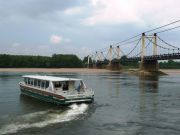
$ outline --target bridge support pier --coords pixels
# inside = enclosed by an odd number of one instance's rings
[[[119,63],[115,63],[111,64],[111,69],[114,70],[118,70],[122,69],[122,65]]]
[[[140,70],[143,71],[147,71],[152,72],[160,70],[159,69],[159,65],[157,60],[145,60],[142,62],[140,62]]]
[[[112,62],[108,64],[106,68],[112,70],[118,70],[122,69],[122,65],[118,62]]]
[[[96,63],[96,68],[99,69],[103,69],[105,67],[103,63]]]

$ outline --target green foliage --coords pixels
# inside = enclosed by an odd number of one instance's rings
[[[159,62],[159,68],[162,69],[180,69],[180,62],[179,61],[167,60],[169,61]],[[126,56],[122,56],[120,60],[120,62],[124,67],[129,68],[138,68],[139,67],[139,63],[137,62],[130,62],[126,61],[127,57]]]
[[[123,55],[125,56],[122,56],[120,60],[120,64],[124,66],[124,67],[131,68],[138,68],[139,65],[138,61],[134,61],[130,62],[127,61],[127,56]]]
[[[180,62],[179,61],[167,60],[169,61],[159,62],[159,68],[162,69],[180,69]],[[130,62],[126,61],[127,57],[126,56],[122,56],[120,60],[120,62],[124,67],[131,68],[138,68],[139,67],[139,63],[137,62]]]
[[[54,54],[51,59],[51,66],[53,67],[57,67],[76,68],[82,67],[82,61],[75,55],[66,55],[58,54]]]
[[[53,67],[60,68],[75,68],[82,67],[82,61],[75,55],[67,55],[55,54],[51,57],[43,56],[34,56],[18,55],[14,55],[0,54],[0,68],[48,68],[50,67],[55,68]]]
[[[167,60],[169,61],[161,62],[159,64],[159,68],[164,69],[180,69],[180,62],[179,61]]]

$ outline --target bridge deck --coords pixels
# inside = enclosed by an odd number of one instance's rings
[[[180,59],[180,53],[173,53],[171,54],[166,54],[156,55],[148,56],[144,56],[144,60],[150,60],[148,61],[153,60],[163,60],[176,59]],[[130,57],[132,58],[127,58],[126,61],[140,61],[141,59],[141,57]]]

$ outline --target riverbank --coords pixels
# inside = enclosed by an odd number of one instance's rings
[[[180,69],[161,69],[159,70],[167,74],[180,74]]]
[[[113,71],[105,69],[95,69],[79,68],[0,68],[0,72],[33,72],[31,73],[38,72],[53,73],[103,73],[112,72],[116,72],[118,71]]]
[[[79,68],[0,68],[0,72],[31,72],[33,73],[38,72],[53,73],[69,73],[67,72],[72,73],[103,73],[114,72],[118,72],[118,71],[103,69],[95,69]],[[180,74],[180,69],[160,69],[160,71],[164,72],[166,74]],[[130,69],[129,71],[137,72],[139,70],[135,69]],[[123,70],[120,72],[126,72],[129,70]]]
[[[130,69],[125,71],[128,71],[128,73],[133,74],[138,74],[142,75],[140,74],[149,75],[166,75],[171,74],[172,75],[176,74],[180,74],[180,69],[160,69],[159,71],[155,72],[140,71],[137,69]]]

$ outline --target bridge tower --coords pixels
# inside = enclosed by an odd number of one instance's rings
[[[97,63],[96,65],[98,58],[98,53],[97,50],[94,57],[93,68],[96,68],[97,67]]]
[[[110,47],[108,51],[108,56],[107,56],[109,64],[108,62],[108,65],[106,67],[109,69],[111,69],[112,65],[111,66],[112,59],[112,55],[113,49],[111,44]]]
[[[88,54],[87,59],[87,68],[91,67],[90,66],[90,56]]]
[[[118,70],[122,68],[121,64],[120,63],[120,48],[118,45],[115,49],[115,58],[111,63],[111,64],[113,68],[113,69]]]
[[[146,50],[145,45],[146,41],[145,39],[150,37],[146,37],[145,33],[142,33],[141,41],[142,39],[141,46],[141,59],[140,66],[140,70],[145,71],[158,71],[159,67],[158,65],[158,61],[156,60],[146,60],[144,59],[145,53],[145,48]],[[157,36],[155,32],[152,37],[151,35],[150,38],[152,38],[153,42],[153,54],[154,56],[157,55]]]
[[[118,45],[116,48],[116,59],[120,59],[120,49]]]
[[[113,49],[111,44],[110,47],[108,51],[108,55],[109,65],[111,64],[112,58],[112,51]]]
[[[98,58],[97,60],[98,54],[97,50],[96,52],[95,55],[95,60],[97,63]]]
[[[96,52],[96,59],[97,57],[96,62],[96,68],[103,68],[104,67],[103,58],[103,52]]]
[[[100,52],[100,61],[103,61],[103,52]]]
[[[157,55],[157,35],[158,34],[154,33],[153,38],[153,55]]]
[[[107,66],[108,69],[115,70],[121,69],[121,66],[119,61],[120,59],[120,50],[119,46],[115,47],[110,46],[108,53],[108,57],[109,63]]]
[[[87,68],[93,68],[94,66],[94,62],[93,55],[88,55],[87,58]]]

